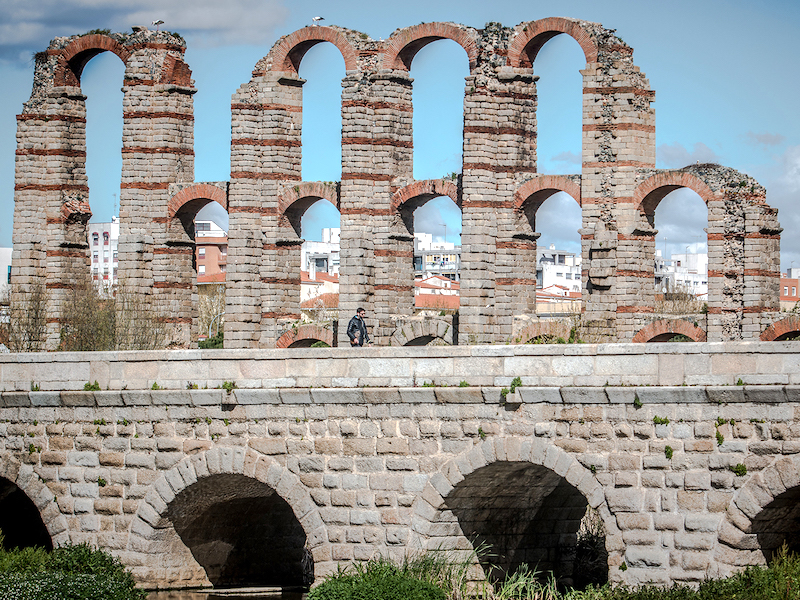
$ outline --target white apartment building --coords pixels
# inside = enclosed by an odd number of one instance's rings
[[[541,289],[556,286],[564,287],[569,292],[581,292],[582,288],[581,277],[581,255],[556,249],[552,243],[548,249],[537,248],[537,288]]]
[[[340,261],[340,228],[322,228],[322,241],[305,241],[301,247],[301,271],[306,271],[313,280],[313,273],[325,273],[338,276]]]
[[[661,251],[657,249],[655,260],[655,280],[656,292],[667,293],[678,291],[686,291],[701,300],[708,300],[708,253],[692,253],[672,254],[668,261],[663,258]]]
[[[119,223],[116,217],[112,217],[112,221],[108,223],[89,223],[87,233],[91,259],[90,267],[92,279],[97,282],[101,282],[104,287],[109,288],[118,282],[118,253]]]
[[[460,269],[461,247],[451,242],[434,242],[430,233],[414,233],[414,263],[415,277],[425,279],[437,275],[456,281],[460,281]]]

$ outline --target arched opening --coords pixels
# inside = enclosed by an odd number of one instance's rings
[[[288,503],[266,484],[239,474],[218,474],[203,479],[179,492],[169,504],[165,515],[182,541],[205,571],[208,578],[215,587],[234,586],[256,586],[307,587],[313,580],[313,562],[306,546],[306,535]]]
[[[408,206],[403,209],[404,213],[411,211],[412,228],[410,232],[414,237],[414,259],[415,279],[424,280],[433,276],[440,276],[456,282],[460,281],[460,262],[462,217],[460,209],[449,196],[438,196],[427,200],[421,200],[416,207]],[[405,213],[402,219],[409,220],[409,216]]]
[[[563,305],[559,312],[580,313],[582,285],[581,272],[581,243],[579,231],[582,220],[581,207],[575,199],[565,192],[558,192],[543,200],[536,209],[536,201],[532,201],[525,205],[525,210],[533,220],[537,233],[541,234],[537,241],[536,272],[537,288],[541,291],[537,300],[537,312],[551,313],[550,306],[555,303]]]
[[[318,43],[309,48],[303,56],[299,66],[299,76],[306,80],[303,85],[302,146],[301,168],[303,181],[339,181],[341,177],[342,130],[341,95],[341,84],[345,74],[345,63],[341,52],[333,43]]]
[[[778,495],[768,504],[764,507],[752,521],[750,531],[757,536],[758,544],[767,562],[771,561],[779,549],[785,544],[790,552],[800,552],[800,487],[795,487]]]
[[[650,226],[658,231],[655,237],[654,282],[656,297],[655,313],[664,314],[695,314],[701,312],[708,301],[708,248],[706,228],[708,224],[708,212],[707,205],[698,193],[688,187],[664,186],[653,191],[642,201],[642,210]]]
[[[539,173],[580,173],[582,158],[582,127],[583,111],[582,100],[583,82],[580,70],[586,66],[584,51],[570,35],[556,35],[542,45],[535,57],[534,73],[538,78],[536,85],[537,104],[536,111],[537,135],[536,139],[537,153],[537,169]],[[561,200],[562,205],[566,205],[567,201]]]
[[[565,479],[546,467],[526,462],[499,461],[477,469],[469,474],[447,494],[432,526],[432,547],[460,549],[486,547],[490,555],[480,558],[485,575],[498,581],[525,565],[547,576],[551,572],[560,584],[579,588],[591,583],[607,582],[607,558],[603,543],[593,542],[594,556],[584,550],[587,546],[581,529],[588,505],[586,498]]]
[[[414,81],[412,95],[414,109],[413,114],[413,177],[418,180],[457,175],[462,170],[464,93],[465,79],[469,74],[469,60],[461,46],[453,40],[441,39],[428,43],[413,55],[410,73]]]
[[[174,310],[170,318],[181,319],[178,323],[191,323],[193,339],[201,341],[221,331],[224,320],[225,298],[228,246],[228,227],[227,194],[223,187],[209,184],[196,184],[182,188],[169,202],[169,212],[171,219],[168,228],[166,252],[170,253],[172,264],[179,279],[170,292],[179,306],[186,306],[190,301],[191,311]]]
[[[53,543],[39,512],[31,499],[15,484],[7,479],[0,477],[0,529],[3,535],[3,542],[2,547],[7,550],[15,548],[42,547],[48,550],[53,550]]]
[[[86,173],[89,185],[89,202],[92,209],[91,222],[110,223],[118,214],[118,205],[120,189],[120,176],[122,169],[123,105],[123,93],[120,86],[125,74],[125,66],[116,55],[111,52],[102,51],[86,63],[80,76],[81,89],[86,96],[87,121],[86,126]]]

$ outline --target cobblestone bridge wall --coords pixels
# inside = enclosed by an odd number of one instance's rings
[[[525,319],[535,318],[536,210],[556,191],[569,192],[582,208],[583,320],[596,339],[637,342],[657,321],[660,332],[684,333],[690,322],[692,340],[759,339],[779,317],[779,227],[775,211],[765,203],[765,189],[750,177],[720,165],[695,165],[672,171],[655,169],[654,91],[633,60],[633,50],[609,28],[576,19],[550,18],[507,27],[492,22],[481,30],[451,23],[426,23],[398,30],[383,42],[342,27],[307,27],[282,38],[255,66],[252,78],[232,95],[231,181],[193,185],[192,83],[181,39],[164,32],[57,37],[37,58],[33,94],[19,118],[15,201],[13,281],[22,303],[43,280],[51,296],[46,348],[57,346],[65,299],[89,257],[84,227],[90,215],[85,167],[85,107],[79,84],[82,68],[93,55],[108,49],[126,62],[121,205],[120,274],[160,317],[175,326],[177,341],[187,344],[196,337],[192,218],[205,202],[219,201],[230,213],[225,336],[226,348],[273,347],[299,320],[300,218],[309,205],[324,197],[341,212],[340,315],[347,320],[358,305],[367,307],[376,341],[383,346],[398,342],[413,312],[413,210],[435,196],[449,196],[462,210],[461,303],[458,322],[460,343],[504,343],[518,338]],[[463,47],[471,69],[464,88],[463,166],[456,180],[413,180],[412,81],[408,73],[415,54],[428,42],[449,38]],[[709,294],[707,318],[667,319],[654,314],[654,211],[665,194],[682,187],[696,191],[708,206]],[[536,170],[537,102],[535,59],[544,42],[561,33],[573,37],[584,51],[582,169],[576,174],[542,175]],[[342,53],[346,70],[342,93],[342,174],[339,182],[303,182],[301,173],[302,85],[298,69],[306,50],[320,42],[333,43]]]
[[[160,353],[6,355],[0,358],[0,498],[22,489],[54,543],[87,541],[112,550],[132,567],[141,584],[157,587],[217,584],[299,584],[347,562],[364,560],[378,553],[398,557],[413,550],[444,548],[465,551],[481,540],[491,544],[506,566],[539,562],[565,580],[572,579],[576,530],[587,505],[596,509],[604,525],[609,580],[629,583],[695,581],[726,574],[742,565],[763,563],[784,540],[794,547],[800,538],[793,517],[800,491],[800,371],[792,343],[730,343],[716,344],[573,346],[545,355],[538,346],[503,346],[437,349],[207,351]],[[234,380],[236,389],[186,389],[188,380],[209,388]],[[82,391],[82,382],[97,379],[102,391]],[[523,386],[502,394],[516,376]]]

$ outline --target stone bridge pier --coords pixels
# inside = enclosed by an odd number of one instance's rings
[[[110,550],[131,567],[141,585],[155,588],[218,585],[305,585],[344,564],[381,555],[397,558],[423,549],[467,553],[481,544],[491,546],[494,564],[507,570],[526,564],[552,571],[560,580],[579,583],[574,570],[578,529],[588,506],[603,523],[608,580],[632,584],[690,582],[726,575],[744,565],[765,563],[783,542],[796,549],[800,535],[795,505],[800,493],[799,360],[791,342],[718,343],[326,349],[29,354],[0,356],[0,524],[10,543],[21,545],[88,542]],[[96,381],[101,390],[83,391],[84,383]]]

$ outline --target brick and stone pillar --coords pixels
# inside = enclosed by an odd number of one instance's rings
[[[225,348],[269,347],[274,342],[285,323],[299,319],[297,300],[286,298],[287,279],[299,279],[300,264],[288,259],[292,253],[288,243],[297,245],[297,240],[285,240],[281,233],[278,211],[278,200],[283,185],[301,181],[302,80],[296,74],[272,71],[266,66],[258,64],[251,81],[238,89],[232,100],[231,180],[229,194],[229,223],[225,334]]]
[[[359,305],[366,309],[371,333],[378,344],[387,343],[395,327],[393,317],[397,315],[410,315],[413,311],[413,236],[392,209],[392,194],[413,180],[412,81],[406,70],[373,71],[365,78],[363,73],[349,73],[343,82],[342,109],[341,251],[340,258],[339,344],[349,344],[346,332],[347,324]]]
[[[168,210],[171,184],[194,182],[193,95],[195,91],[189,68],[182,59],[186,43],[164,32],[139,32],[130,37],[132,53],[126,64],[123,105],[123,159],[120,202],[119,276],[125,293],[149,299],[143,306],[149,306],[153,317],[169,325],[170,340],[186,347],[193,342],[191,334],[193,259],[194,244],[170,231],[171,220]]]

